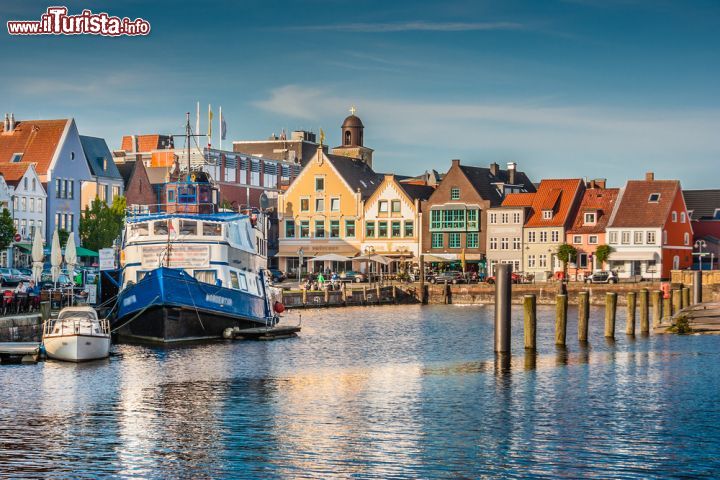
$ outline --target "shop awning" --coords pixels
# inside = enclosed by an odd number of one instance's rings
[[[459,259],[458,254],[424,254],[424,262],[445,262],[458,261]]]
[[[655,251],[641,250],[635,250],[631,251],[615,251],[610,254],[609,259],[611,261],[646,261],[659,260],[659,257]]]
[[[14,246],[19,249],[22,253],[30,255],[31,253],[32,255],[32,244],[30,243],[15,243]]]
[[[80,246],[79,246],[77,247],[76,248],[76,253],[78,257],[99,257],[98,253]]]

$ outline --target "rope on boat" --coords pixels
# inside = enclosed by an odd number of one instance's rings
[[[127,325],[133,321],[141,315],[149,308],[153,305],[156,300],[160,298],[160,296],[156,295],[142,310],[135,315],[129,320],[121,325],[111,330],[111,333],[113,333],[119,329]]]

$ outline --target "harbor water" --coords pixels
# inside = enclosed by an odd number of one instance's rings
[[[293,311],[283,321],[293,324],[301,312],[304,329],[298,338],[271,342],[225,342],[174,348],[115,345],[111,359],[79,365],[48,361],[33,365],[0,366],[0,477],[75,478],[119,477],[124,478],[376,478],[581,477],[626,478],[715,477],[720,469],[720,336],[624,335],[623,309],[619,307],[616,341],[603,339],[603,310],[592,309],[589,346],[578,346],[574,307],[569,312],[567,351],[553,346],[554,308],[538,307],[538,356],[526,358],[523,349],[521,308],[513,307],[513,359],[504,369],[493,360],[493,306],[390,306]]]

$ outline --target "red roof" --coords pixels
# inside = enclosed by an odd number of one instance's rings
[[[31,163],[35,163],[37,172],[42,175],[47,173],[66,126],[70,120],[66,119],[58,120],[27,120],[18,122],[14,130],[8,133],[0,133],[0,169],[4,170],[4,166],[10,162],[15,153],[23,153],[22,160],[15,165],[25,164],[25,170]]]
[[[680,189],[680,182],[676,180],[633,180],[628,182],[619,195],[618,204],[608,227],[660,227],[664,226],[669,215],[672,205],[677,193]],[[660,194],[656,201],[650,201],[651,194]]]
[[[148,134],[144,135],[138,135],[134,136],[137,143],[137,152],[150,152],[154,150],[168,148],[163,143],[169,137],[165,135],[153,134]],[[128,152],[132,152],[135,151],[133,147],[133,136],[127,135],[122,137],[121,149]]]
[[[31,164],[27,162],[22,162],[18,163],[0,163],[0,173],[4,178],[7,184],[12,185],[16,185],[20,181]]]
[[[508,193],[500,206],[507,207],[527,207],[532,206],[533,201],[535,197],[535,193]]]
[[[618,188],[590,188],[585,191],[577,214],[569,233],[580,234],[591,234],[604,232],[609,220],[619,192]],[[596,212],[596,223],[589,225],[584,225],[584,213]]]
[[[526,222],[525,227],[548,227],[563,226],[568,223],[578,193],[582,194],[581,189],[584,189],[584,182],[580,179],[552,179],[548,180],[542,180],[534,196],[532,207],[532,213]],[[552,219],[543,219],[543,210],[553,210],[554,213]]]

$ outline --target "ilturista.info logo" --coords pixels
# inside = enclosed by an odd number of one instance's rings
[[[46,12],[40,16],[40,20],[23,20],[7,21],[8,34],[13,35],[80,35],[84,34],[91,35],[114,36],[143,36],[148,35],[151,29],[149,22],[141,18],[132,19],[112,16],[105,12],[95,13],[88,9],[84,9],[79,15],[68,15],[68,8],[63,6],[47,7]]]

